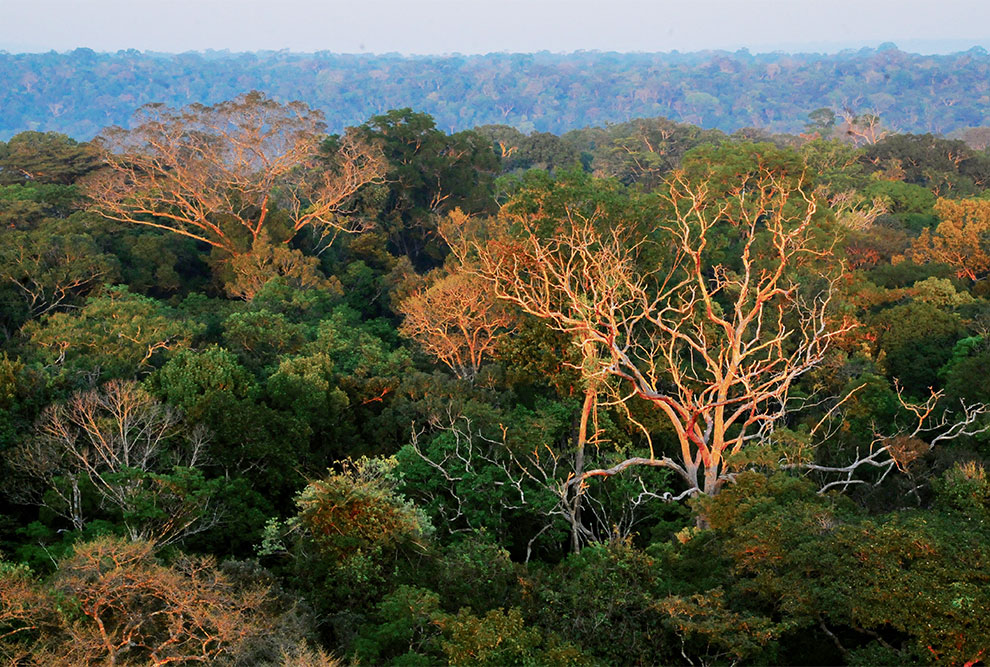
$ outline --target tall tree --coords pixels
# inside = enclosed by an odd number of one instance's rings
[[[346,203],[363,185],[382,180],[384,164],[380,150],[349,132],[334,144],[330,157],[321,152],[325,128],[322,114],[300,102],[279,103],[253,91],[236,99],[211,106],[195,104],[177,110],[158,104],[144,106],[136,113],[132,129],[109,127],[98,138],[107,168],[88,179],[87,190],[102,214],[110,219],[164,229],[206,243],[230,257],[251,251],[253,243],[267,230],[273,242],[290,240],[303,229],[313,229],[320,237],[359,229],[362,224],[343,215]]]
[[[430,116],[406,108],[375,116],[357,130],[364,141],[382,145],[389,164],[387,176],[388,186],[381,199],[368,204],[379,207],[379,222],[388,237],[392,252],[407,256],[418,268],[429,268],[439,264],[445,250],[436,233],[438,216],[456,207],[473,214],[491,211],[494,205],[493,182],[498,170],[498,161],[489,137],[474,131],[465,131],[449,135],[438,129]]]
[[[503,208],[491,238],[473,234],[469,223],[454,224],[446,232],[458,256],[476,258],[478,275],[492,282],[496,295],[599,351],[594,375],[619,378],[628,393],[648,402],[672,426],[679,452],[673,459],[650,447],[650,456],[630,458],[609,469],[585,470],[573,483],[595,476],[611,476],[632,465],[662,466],[678,472],[691,493],[715,494],[730,476],[729,457],[772,428],[784,415],[794,381],[821,362],[834,340],[853,326],[833,317],[831,306],[840,270],[819,227],[819,202],[804,164],[792,154],[766,145],[742,145],[698,152],[668,179],[661,201],[661,219],[646,229],[610,215],[602,204],[586,197],[553,205],[553,189],[528,194]]]

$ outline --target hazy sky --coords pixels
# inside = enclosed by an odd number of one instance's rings
[[[947,52],[979,45],[990,49],[990,0],[680,0],[350,0],[57,0],[0,0],[0,48],[11,52],[65,50],[84,46],[101,52],[128,48],[173,52],[210,49],[239,51],[272,50],[432,54],[547,50],[557,52],[580,50],[653,51],[748,48],[752,51],[827,51],[894,42],[903,49],[924,52]]]

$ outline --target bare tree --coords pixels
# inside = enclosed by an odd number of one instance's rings
[[[399,310],[405,317],[400,332],[418,342],[425,350],[446,365],[461,379],[474,380],[483,361],[511,331],[515,319],[507,307],[496,299],[487,281],[465,272],[458,272],[440,278],[428,287],[401,302]]]
[[[941,404],[945,392],[932,390],[928,398],[922,402],[905,399],[901,388],[897,386],[897,396],[904,419],[891,433],[876,432],[866,451],[857,450],[855,459],[846,465],[829,466],[806,462],[782,462],[781,468],[806,470],[819,476],[823,481],[819,493],[823,493],[833,488],[847,489],[851,486],[869,484],[880,485],[895,468],[911,477],[910,466],[914,461],[928,453],[937,445],[964,437],[971,437],[989,431],[990,427],[987,417],[990,413],[990,404],[960,402],[959,410],[945,409]],[[825,424],[835,425],[841,421],[836,419],[839,410],[830,410],[812,431],[812,436]],[[870,469],[879,474],[871,481],[863,478],[863,473]],[[913,490],[917,496],[917,486]]]
[[[178,110],[156,104],[144,106],[137,112],[132,129],[108,128],[98,137],[107,167],[89,179],[85,189],[105,218],[168,230],[207,244],[234,256],[248,251],[261,232],[272,225],[272,212],[278,208],[289,219],[284,241],[308,227],[322,237],[363,228],[362,223],[341,216],[350,197],[364,185],[384,180],[385,161],[380,150],[347,133],[340,139],[330,161],[321,156],[324,127],[322,114],[297,101],[282,105],[254,91],[231,101],[209,106],[194,104]]]
[[[213,517],[209,499],[190,494],[165,476],[177,467],[194,468],[202,462],[208,440],[207,432],[200,426],[188,432],[183,431],[181,415],[146,392],[136,382],[113,380],[99,388],[76,393],[66,401],[49,406],[38,419],[33,436],[10,456],[10,465],[25,476],[40,483],[42,488],[32,496],[30,488],[21,489],[21,496],[45,504],[71,522],[75,530],[82,530],[86,522],[83,499],[84,480],[93,486],[103,504],[122,512],[124,525],[131,539],[170,543],[209,526]],[[149,501],[157,511],[149,511]]]
[[[795,381],[822,361],[834,341],[855,326],[850,320],[835,317],[831,306],[842,270],[816,224],[820,204],[806,170],[792,161],[782,164],[756,153],[745,167],[728,177],[712,163],[673,173],[663,197],[665,216],[648,230],[607,218],[602,209],[568,204],[561,219],[547,221],[537,192],[524,207],[505,206],[498,219],[483,232],[462,216],[450,216],[443,232],[457,255],[493,285],[496,295],[575,338],[576,344],[595,347],[601,360],[591,375],[623,379],[619,405],[634,396],[651,404],[673,428],[679,451],[675,458],[656,452],[646,427],[650,456],[629,458],[607,469],[586,470],[569,482],[578,485],[591,477],[615,475],[633,465],[662,466],[679,473],[692,493],[714,494],[733,475],[725,460],[750,442],[767,435],[786,413],[787,397]],[[714,261],[718,238],[728,238],[737,259]]]
[[[891,130],[884,128],[878,111],[856,114],[850,108],[845,107],[840,114],[843,122],[840,130],[857,145],[874,145],[889,135]]]

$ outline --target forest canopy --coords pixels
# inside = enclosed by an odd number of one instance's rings
[[[725,132],[655,116],[557,134],[498,123],[447,132],[429,114],[402,106],[336,129],[315,105],[253,91],[222,100],[152,104],[86,142],[57,132],[24,131],[0,143],[0,655],[11,665],[211,663],[240,665],[985,664],[990,651],[990,154],[977,138],[896,132],[885,115],[821,108],[787,117],[800,133]],[[907,55],[886,50],[859,56],[897,61]],[[294,55],[258,57],[293,64]]]

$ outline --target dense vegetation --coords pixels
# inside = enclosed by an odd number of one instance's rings
[[[127,130],[109,127],[91,144],[53,133],[22,132],[0,146],[0,656],[11,665],[223,663],[240,664],[983,664],[990,648],[990,156],[962,141],[931,134],[890,134],[871,116],[840,120],[825,112],[780,121],[805,135],[724,134],[656,117],[558,136],[495,125],[446,134],[423,112],[392,110],[330,136],[317,111],[252,93],[211,106],[145,107]],[[4,75],[49,61],[110,68],[91,85],[111,85],[122,63],[189,67],[189,95],[200,95],[198,66],[231,70],[255,59],[78,54],[5,58]],[[831,68],[914,57],[884,51],[835,58]],[[769,67],[760,57],[719,55],[700,58],[757,68]],[[303,69],[303,57],[272,55],[259,61]],[[513,62],[494,57],[456,60],[463,68]],[[579,55],[615,65],[653,58]],[[967,71],[976,78],[986,55],[971,53]],[[945,115],[945,125],[985,121]]]
[[[490,54],[482,56],[425,56],[207,52],[170,55],[129,51],[110,54],[81,49],[61,54],[0,54],[0,140],[25,130],[56,131],[87,141],[107,125],[125,123],[135,107],[156,101],[177,107],[194,102],[217,103],[254,88],[282,101],[300,99],[325,112],[331,130],[339,131],[389,109],[409,106],[433,115],[439,127],[451,132],[500,122],[530,133],[534,131],[559,134],[575,128],[660,116],[730,132],[747,127],[794,133],[801,131],[807,114],[818,108],[880,114],[889,125],[901,132],[950,132],[990,125],[990,55],[980,48],[945,56],[909,54],[888,46],[830,55],[730,52],[634,54],[583,52],[568,54]]]

